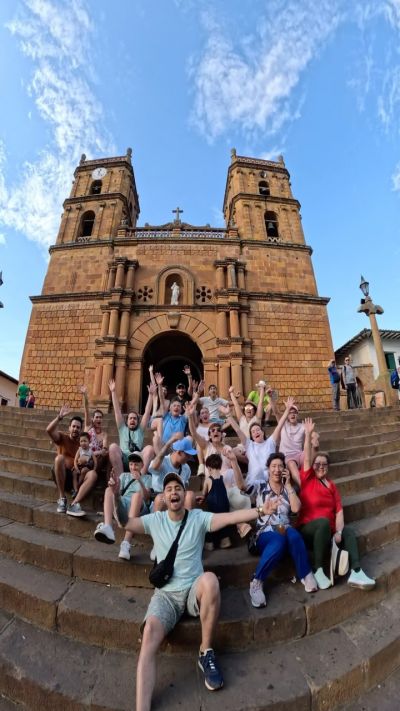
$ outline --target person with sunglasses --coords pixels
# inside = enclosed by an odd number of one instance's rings
[[[338,547],[348,551],[351,571],[347,581],[350,586],[369,591],[375,587],[375,580],[369,577],[361,568],[357,539],[352,528],[344,524],[344,514],[340,494],[334,483],[328,478],[329,464],[329,455],[324,452],[319,452],[312,458],[312,450],[311,439],[315,424],[311,418],[305,418],[304,422],[305,430],[304,463],[297,482],[300,486],[299,496],[301,503],[298,521],[298,528],[307,546],[313,550],[314,558],[315,578],[320,589],[325,589],[331,587],[331,581],[324,573],[323,565],[333,536]]]

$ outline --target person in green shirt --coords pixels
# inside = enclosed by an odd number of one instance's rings
[[[21,407],[25,408],[26,406],[27,399],[30,391],[29,385],[24,381],[19,385],[16,395],[18,397],[19,401],[19,407]]]

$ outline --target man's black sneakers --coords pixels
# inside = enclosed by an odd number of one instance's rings
[[[222,675],[218,667],[215,655],[213,649],[209,648],[203,653],[200,652],[198,660],[198,665],[204,675],[205,687],[211,691],[221,689],[224,684]]]

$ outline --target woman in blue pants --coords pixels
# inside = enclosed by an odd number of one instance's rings
[[[276,513],[256,519],[256,544],[260,559],[251,582],[249,591],[252,605],[257,608],[266,606],[266,599],[263,588],[264,581],[286,554],[290,554],[294,562],[297,576],[302,582],[307,592],[315,592],[318,588],[314,578],[304,542],[297,530],[291,527],[289,517],[289,512],[296,513],[300,510],[301,503],[291,483],[289,472],[285,468],[285,459],[282,453],[270,454],[267,463],[269,477],[268,481],[259,484],[257,498],[257,506],[262,506],[267,497],[278,500],[278,507]]]

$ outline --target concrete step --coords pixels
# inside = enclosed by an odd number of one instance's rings
[[[43,501],[50,501],[54,502],[57,495],[55,485],[53,481],[27,476],[19,476],[9,472],[4,472],[0,471],[0,489],[18,494],[28,495]]]
[[[341,711],[378,711],[396,711],[399,705],[400,687],[400,660],[398,660],[399,665],[395,671],[389,676],[365,692],[356,700],[341,707]]]
[[[374,427],[372,432],[368,431],[367,433],[355,435],[347,433],[346,437],[343,439],[341,433],[337,439],[337,437],[331,438],[321,437],[321,449],[330,451],[338,447],[338,441],[345,443],[345,446],[354,446],[371,443],[371,441],[378,442],[387,439],[395,438],[400,436],[400,426],[397,422],[396,424],[379,426]]]
[[[369,458],[376,455],[395,452],[399,452],[399,464],[400,462],[400,456],[399,447],[400,433],[392,438],[387,438],[381,441],[375,442],[371,436],[372,441],[368,444],[339,448],[331,449],[329,453],[330,460],[332,465],[336,463],[356,460],[360,458]]]
[[[18,433],[11,433],[0,433],[0,451],[2,451],[3,444],[14,444],[18,446],[25,446],[31,449],[41,449],[55,452],[55,446],[47,436],[33,437],[28,437]]]
[[[399,449],[386,453],[380,454],[376,454],[366,458],[362,457],[341,462],[331,464],[329,470],[330,477],[336,480],[344,476],[348,476],[352,474],[361,473],[400,464],[400,441],[399,443]]]
[[[151,539],[146,536],[135,536],[131,562],[118,560],[119,543],[123,536],[123,531],[117,529],[117,543],[113,545],[100,544],[92,538],[96,524],[101,517],[89,519],[82,531],[84,519],[72,519],[66,515],[55,514],[58,520],[68,526],[68,531],[62,531],[62,535],[28,523],[15,522],[5,517],[0,520],[0,551],[16,560],[35,565],[51,571],[95,582],[142,587],[150,587],[148,574],[152,564],[149,557]],[[246,585],[254,568],[255,559],[248,554],[246,544],[241,542],[229,550],[218,550],[204,553],[204,564],[206,569],[213,570],[220,578],[222,587]],[[359,540],[360,554],[368,553],[381,546],[400,539],[400,504],[389,507],[382,513],[377,510],[373,518],[357,521],[353,525]],[[274,575],[275,580],[290,579],[294,573],[294,569],[289,560],[277,569]],[[33,509],[33,519],[37,519],[41,509]]]
[[[325,631],[279,646],[265,647],[262,656],[256,650],[234,653],[217,650],[219,663],[224,675],[225,687],[216,695],[206,690],[196,663],[196,649],[188,656],[160,654],[158,658],[158,673],[153,706],[161,711],[170,711],[190,706],[193,711],[215,711],[221,703],[232,711],[270,711],[287,710],[306,711],[328,709],[332,711],[342,704],[351,702],[369,687],[372,679],[378,681],[387,677],[396,667],[400,644],[393,620],[398,619],[400,610],[399,594],[394,592],[368,610],[357,613],[350,619]],[[54,711],[55,707],[73,711],[131,711],[134,707],[136,654],[120,651],[106,650],[70,639],[51,631],[41,629],[19,619],[4,616],[0,640],[0,691],[33,710]],[[266,659],[269,674],[266,680]]]
[[[19,444],[11,443],[6,444],[1,442],[0,447],[2,457],[7,457],[15,459],[21,459],[26,462],[53,465],[56,451],[55,447],[44,449],[33,447],[24,446]]]
[[[139,648],[140,626],[153,590],[134,587],[115,588],[110,585],[71,579],[64,574],[51,572],[26,563],[0,556],[0,589],[3,609],[42,627],[58,630],[61,634],[102,647],[134,650]],[[268,607],[258,610],[251,606],[247,588],[250,572],[244,589],[229,587],[222,590],[221,618],[216,638],[217,646],[228,650],[262,647],[316,633],[324,629],[328,618],[331,625],[341,622],[353,614],[382,599],[399,584],[400,574],[399,545],[393,542],[379,551],[372,551],[363,558],[363,567],[377,578],[377,588],[368,594],[355,590],[342,581],[332,589],[308,596],[300,582],[292,585],[288,582],[278,584],[268,581]],[[168,640],[168,652],[180,653],[200,642],[198,623],[186,617]],[[60,543],[59,553],[71,553],[67,544],[62,551]],[[254,558],[251,565],[254,571],[255,563]]]
[[[388,483],[397,482],[400,478],[400,465],[394,465],[374,471],[373,470],[364,474],[357,474],[341,478],[336,481],[336,484],[340,492],[342,497],[349,495],[355,494],[358,492],[367,491]],[[1,477],[0,479],[0,488],[1,486]]]
[[[44,464],[39,462],[31,461],[29,458],[25,459],[20,459],[11,457],[7,457],[0,454],[0,470],[15,474],[15,475],[28,476],[33,476],[47,480],[51,479],[51,463]]]

